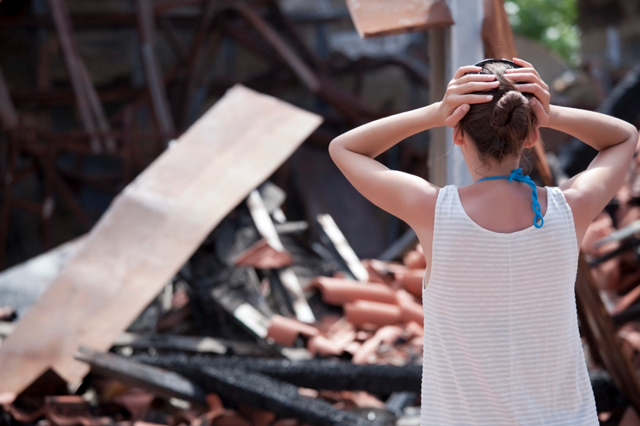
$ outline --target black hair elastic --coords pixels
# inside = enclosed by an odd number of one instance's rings
[[[487,58],[476,63],[474,66],[478,66],[481,67],[487,64],[494,63],[505,63],[510,65],[514,67],[515,68],[523,68],[522,66],[517,64],[510,60],[506,59],[501,59]]]

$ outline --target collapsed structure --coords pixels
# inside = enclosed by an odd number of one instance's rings
[[[349,125],[377,117],[358,98],[341,89],[330,77],[323,64],[297,37],[276,3],[204,2],[190,53],[172,36],[172,24],[162,14],[189,1],[153,5],[147,0],[137,0],[135,16],[120,17],[138,24],[141,57],[147,85],[136,102],[150,102],[155,119],[154,138],[168,148],[123,190],[102,218],[86,235],[0,275],[0,294],[9,294],[0,329],[0,400],[5,418],[31,424],[43,418],[51,424],[104,424],[121,421],[204,425],[331,425],[416,424],[422,345],[421,282],[427,265],[410,231],[376,259],[359,259],[331,215],[313,215],[314,222],[289,222],[281,208],[287,193],[267,180],[305,139],[327,143],[327,134],[317,129],[323,118],[241,85],[220,84],[227,93],[174,142],[178,132],[202,103],[198,94],[219,24],[239,42],[284,67],[308,89],[334,108]],[[640,408],[640,386],[635,372],[638,367],[637,286],[612,307],[603,305],[598,289],[630,289],[636,281],[621,282],[613,270],[597,267],[635,246],[636,223],[625,219],[617,224],[630,226],[615,233],[604,215],[592,228],[592,240],[612,234],[589,248],[580,264],[577,292],[581,329],[592,365],[606,369],[610,375],[594,373],[592,379],[600,413],[628,419]],[[38,158],[47,190],[41,206],[11,197],[11,180],[5,183],[2,226],[6,230],[10,206],[42,213],[46,231],[53,193],[65,201],[80,221],[89,222],[68,185],[55,168],[50,147],[86,153],[122,153],[125,163],[139,167],[143,163],[134,139],[147,137],[126,129],[134,107],[126,107],[115,121],[124,131],[113,131],[74,45],[70,15],[63,0],[50,0],[51,18],[61,44],[84,132],[73,140],[23,124],[0,73],[0,118],[13,156],[26,155]],[[374,36],[454,24],[444,0],[412,2],[388,15],[386,2],[347,2],[361,36]],[[177,67],[163,77],[153,50],[157,22],[188,70],[180,117],[173,117],[166,87]],[[487,0],[484,32],[487,56],[514,56],[515,50],[501,2]],[[539,144],[535,159],[541,183],[551,185],[554,178]],[[294,41],[292,47],[260,14],[266,8]],[[247,82],[257,86],[282,71],[282,66]],[[623,210],[634,211],[633,196],[626,197],[618,197]],[[19,175],[18,163],[11,163],[8,173]],[[246,26],[253,28],[259,37],[247,37]],[[610,251],[612,241],[628,241]],[[635,171],[626,188],[635,188]],[[588,261],[597,268],[594,281]]]

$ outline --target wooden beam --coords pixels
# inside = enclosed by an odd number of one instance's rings
[[[145,364],[113,354],[99,352],[86,347],[82,347],[74,354],[74,358],[90,365],[93,371],[106,377],[115,379],[126,384],[144,389],[165,398],[180,398],[197,404],[203,407],[207,407],[205,392],[195,383],[177,373]]]
[[[150,0],[136,0],[136,6],[138,21],[138,32],[140,39],[140,51],[147,85],[150,95],[156,123],[159,129],[165,144],[174,137],[175,128],[168,101],[162,74],[158,60],[155,53],[155,21],[153,13],[153,6]]]
[[[88,235],[85,243],[67,263],[43,295],[22,318],[15,331],[0,347],[0,392],[8,391],[18,393],[50,366],[62,377],[72,383],[78,382],[87,372],[87,367],[73,360],[73,353],[79,345],[89,345],[98,350],[106,350],[184,264],[215,226],[257,186],[276,170],[321,122],[321,117],[238,85],[233,88],[120,194]]]
[[[5,131],[11,131],[16,129],[19,124],[18,116],[14,105],[12,101],[8,86],[1,69],[0,70],[0,122]]]
[[[90,81],[86,81],[88,77],[84,64],[79,55],[77,47],[73,38],[73,31],[66,3],[62,0],[49,0],[49,5],[62,51],[68,73],[76,98],[78,110],[84,128],[91,136],[90,145],[94,154],[103,151],[97,134],[103,124],[101,121],[96,122],[97,117],[95,107],[97,95]],[[94,97],[89,93],[93,90]]]

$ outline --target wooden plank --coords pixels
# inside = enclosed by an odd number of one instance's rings
[[[274,224],[258,191],[252,191],[247,199],[247,203],[252,217],[260,234],[264,237],[271,247],[282,252],[286,251],[278,235]],[[315,317],[304,295],[299,281],[292,268],[288,267],[277,270],[278,277],[283,285],[288,291],[292,299],[292,305],[297,318],[303,322],[312,323],[315,321]]]
[[[216,225],[259,184],[276,170],[321,122],[321,117],[237,84],[119,195],[88,235],[85,243],[67,263],[55,280],[21,320],[15,331],[0,347],[0,392],[9,391],[18,393],[50,366],[68,382],[75,383],[87,373],[87,367],[73,359],[73,353],[81,344],[106,351],[124,329],[132,322],[187,260]]]
[[[597,285],[594,281],[591,270],[582,253],[580,253],[576,283],[576,301],[583,327],[591,350],[595,351],[602,363],[609,373],[615,385],[628,400],[633,407],[640,412],[640,380],[631,361],[623,350],[621,338],[617,334],[612,321],[600,297]]]
[[[369,278],[369,275],[366,269],[362,264],[360,260],[347,241],[345,237],[333,219],[329,214],[318,214],[317,219],[320,224],[322,229],[340,256],[346,264],[347,267],[356,280],[367,282]]]
[[[347,0],[347,5],[356,29],[362,38],[390,35],[436,28],[450,26],[454,23],[451,12],[445,0],[407,0],[401,1],[379,0]]]

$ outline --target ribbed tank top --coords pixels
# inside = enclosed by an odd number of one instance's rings
[[[436,204],[430,279],[426,289],[423,281],[424,339],[421,405],[421,426],[599,426],[595,401],[580,340],[574,290],[579,252],[572,213],[561,189],[547,186],[547,207],[542,228],[531,227],[512,233],[498,233],[479,226],[464,211],[456,185],[447,185],[439,191]]]

